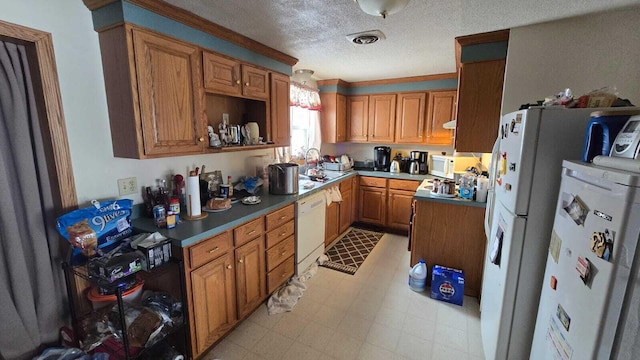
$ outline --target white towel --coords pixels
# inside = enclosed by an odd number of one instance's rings
[[[324,190],[324,192],[325,196],[327,205],[328,206],[333,202],[341,202],[342,198],[341,193],[338,187],[339,186],[334,186]]]

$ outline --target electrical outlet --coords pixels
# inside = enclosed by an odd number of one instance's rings
[[[119,179],[118,180],[118,185],[119,195],[121,196],[125,195],[134,194],[138,191],[137,181],[137,177],[129,177],[131,178]]]

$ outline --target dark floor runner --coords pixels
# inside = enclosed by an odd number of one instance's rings
[[[377,232],[355,228],[351,228],[337,243],[326,252],[329,260],[321,265],[325,267],[353,275],[362,264],[384,234]]]

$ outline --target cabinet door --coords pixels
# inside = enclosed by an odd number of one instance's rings
[[[367,142],[369,111],[369,96],[349,96],[347,99],[347,140],[354,142]]]
[[[289,88],[290,82],[289,77],[281,74],[271,73],[271,91],[270,114],[270,140],[276,142],[274,143],[280,146],[288,146],[290,143],[290,112],[289,108],[290,104],[289,100],[290,92]]]
[[[200,60],[198,48],[178,41],[133,28],[133,42],[140,109],[140,114],[145,155],[175,154],[203,151],[204,139],[200,137],[204,132],[204,123],[201,118],[199,92]]]
[[[195,356],[205,350],[231,328],[236,323],[234,278],[232,254],[228,253],[191,272],[191,288],[193,299],[193,317],[195,332]]]
[[[392,94],[388,95],[369,95],[369,105],[368,142],[385,143],[393,142],[395,138],[395,126],[396,104],[396,94]]]
[[[453,130],[448,130],[443,128],[443,124],[454,119],[455,114],[456,96],[456,90],[449,90],[447,91],[430,91],[429,95],[427,117],[427,130],[426,143],[434,145],[451,145],[453,142]]]
[[[383,226],[385,225],[386,203],[386,189],[382,188],[377,188],[365,186],[360,186],[359,195],[359,221],[366,223]]]
[[[260,236],[235,250],[236,274],[236,282],[238,318],[242,318],[247,314],[255,309],[262,301],[266,294],[266,278],[264,236]]]
[[[325,219],[325,246],[329,245],[339,234],[339,203],[333,202],[326,208]]]
[[[345,142],[347,138],[346,115],[346,96],[341,94],[333,93],[321,93],[320,96],[322,105],[321,118],[321,123],[322,141],[325,143]]]
[[[501,116],[501,106],[505,65],[505,59],[461,64],[459,78],[457,121],[455,140],[455,149],[459,152],[491,152],[493,144],[496,138]]]
[[[352,212],[353,196],[352,197],[353,191],[349,190],[342,192],[342,202],[340,203],[339,216],[339,227],[338,234],[342,233],[348,229],[353,222]]]
[[[422,143],[425,138],[425,113],[426,93],[402,93],[398,94],[396,114],[396,143]]]
[[[414,192],[389,189],[389,211],[387,217],[387,226],[397,230],[408,231],[411,213],[411,205],[413,200]]]
[[[242,92],[244,96],[253,98],[267,100],[269,99],[269,91],[268,72],[264,70],[256,68],[252,66],[242,64],[242,80],[243,84],[242,88]]]
[[[208,52],[203,52],[204,85],[205,89],[220,93],[237,96],[241,95],[242,87],[240,75],[240,65],[237,61]]]

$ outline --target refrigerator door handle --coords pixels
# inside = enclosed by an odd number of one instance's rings
[[[499,159],[500,161],[499,154],[500,137],[497,137],[494,143],[492,150],[491,161],[489,169],[489,175],[488,188],[487,201],[486,205],[485,212],[484,224],[485,234],[488,240],[490,235],[492,218],[493,214],[493,202],[495,195],[495,185],[496,175]]]

